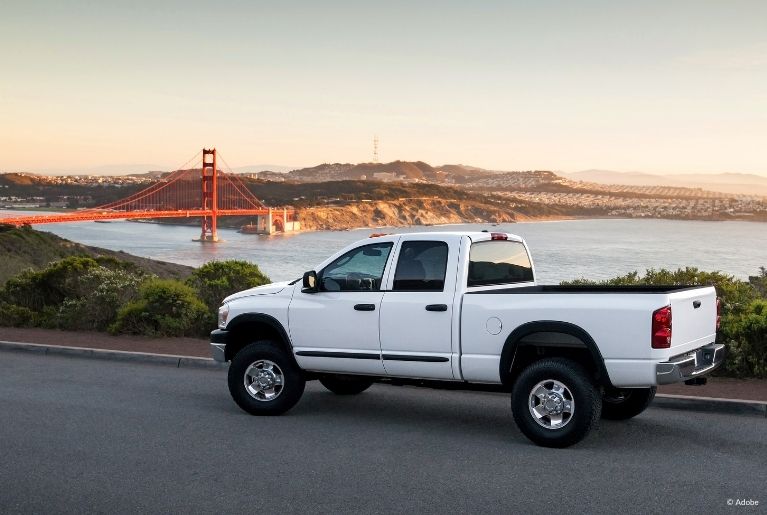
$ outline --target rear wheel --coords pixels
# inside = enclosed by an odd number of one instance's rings
[[[228,385],[232,397],[239,407],[253,415],[279,415],[291,409],[302,396],[305,386],[305,380],[295,361],[275,342],[262,340],[250,344],[238,352],[232,360],[228,374]]]
[[[319,382],[330,391],[339,395],[356,395],[366,390],[373,384],[373,380],[363,377],[344,375],[330,375],[319,378]]]
[[[613,388],[605,391],[603,397],[602,412],[601,414],[602,418],[614,420],[626,420],[638,415],[644,411],[650,404],[655,397],[657,387],[646,388],[618,389]]]
[[[561,358],[551,358],[535,362],[522,371],[515,383],[511,398],[513,417],[520,430],[533,442],[543,447],[567,447],[581,441],[597,423],[602,405],[600,392],[596,384],[584,368],[572,360]]]

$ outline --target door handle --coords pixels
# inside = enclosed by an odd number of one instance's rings
[[[375,304],[356,304],[354,307],[355,310],[360,311],[374,311],[375,309]]]
[[[446,304],[428,304],[430,305],[426,305],[425,309],[428,311],[432,311],[443,312],[447,311],[448,307]]]

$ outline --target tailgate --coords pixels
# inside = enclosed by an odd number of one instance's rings
[[[669,293],[672,311],[672,332],[671,349],[681,352],[686,352],[715,340],[717,311],[716,302],[716,290],[712,287],[702,287]]]

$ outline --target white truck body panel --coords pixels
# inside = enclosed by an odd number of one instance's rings
[[[352,244],[331,256],[315,269],[320,271],[355,249],[373,244],[391,244],[378,291],[323,291],[304,293],[300,282],[269,285],[236,294],[225,299],[229,312],[227,323],[242,314],[259,313],[273,317],[286,329],[298,366],[307,371],[489,383],[501,383],[500,363],[504,347],[514,330],[532,322],[553,322],[571,324],[585,332],[593,341],[612,385],[618,387],[648,387],[656,384],[656,365],[713,343],[716,335],[716,293],[713,287],[683,288],[649,292],[611,291],[557,291],[557,287],[538,287],[534,280],[534,269],[530,259],[531,280],[510,284],[467,286],[472,245],[491,240],[491,233],[433,233],[389,235]],[[444,242],[448,249],[442,291],[394,291],[395,271],[405,242]],[[651,348],[652,313],[663,306],[672,306],[673,330],[670,349]],[[518,236],[504,235],[505,240],[521,243],[529,256],[526,244]]]
[[[501,351],[511,330],[531,321],[553,321],[569,323],[581,328],[589,334],[597,344],[612,384],[617,387],[639,387],[655,384],[655,364],[715,341],[716,295],[713,287],[659,294],[649,293],[548,293],[470,294],[465,296],[462,309],[461,362],[464,380],[500,382],[499,364]],[[651,344],[651,315],[656,309],[672,305],[673,319],[672,346],[668,349],[652,349]],[[491,334],[485,329],[486,322],[491,316],[500,319],[504,328],[511,328],[496,335]],[[693,300],[700,300],[707,309],[693,309]],[[494,375],[486,367],[495,363]],[[681,319],[677,322],[677,309]]]

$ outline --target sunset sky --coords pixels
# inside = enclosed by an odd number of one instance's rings
[[[264,163],[296,166],[372,160],[372,136],[379,135],[381,160],[423,160],[432,164],[461,163],[502,170],[541,169],[576,171],[590,168],[651,172],[739,172],[767,174],[767,2],[760,0],[605,2],[539,0],[486,2],[347,1],[123,2],[5,0],[0,8],[0,171],[80,170],[104,165],[148,164],[170,168],[181,164],[203,146],[217,146],[232,167]]]

